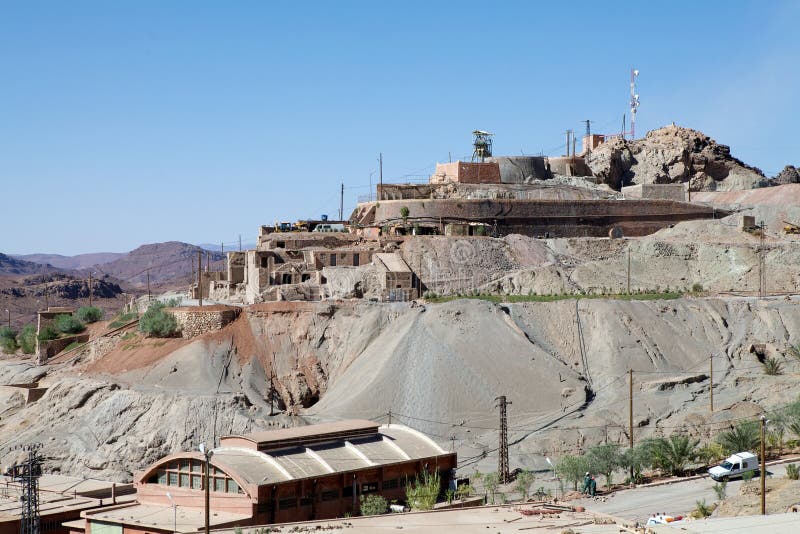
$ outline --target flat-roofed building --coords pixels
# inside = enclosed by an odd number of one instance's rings
[[[345,421],[225,437],[220,439],[220,446],[211,451],[209,471],[211,524],[214,528],[236,525],[243,526],[339,517],[349,514],[358,515],[360,496],[375,493],[390,499],[404,499],[406,480],[413,480],[424,472],[438,472],[445,489],[456,466],[456,455],[445,451],[425,435],[402,425],[384,425],[364,420]],[[87,534],[129,534],[163,532],[194,532],[203,529],[204,491],[205,486],[204,457],[200,452],[183,452],[163,458],[135,476],[138,502],[129,506],[84,513]]]

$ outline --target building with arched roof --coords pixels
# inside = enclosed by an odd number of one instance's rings
[[[439,472],[443,489],[449,483],[456,465],[456,454],[447,452],[428,437],[411,428],[398,424],[384,425],[364,420],[350,420],[338,422],[222,437],[219,446],[211,451],[209,462],[210,522],[214,528],[237,525],[244,526],[358,515],[360,496],[375,493],[389,499],[405,499],[405,483],[424,473]],[[84,513],[86,534],[136,534],[170,532],[196,532],[204,527],[205,457],[199,452],[181,452],[161,459],[136,475],[137,501],[132,504]]]

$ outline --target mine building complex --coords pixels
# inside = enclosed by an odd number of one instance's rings
[[[361,496],[376,493],[389,500],[405,498],[406,483],[414,480],[423,473],[439,473],[443,492],[452,477],[456,464],[456,454],[445,451],[428,437],[413,429],[397,424],[384,425],[364,420],[349,420],[338,422],[222,437],[219,446],[210,452],[208,483],[205,476],[205,456],[199,452],[183,452],[160,459],[135,477],[137,502],[84,512],[85,524],[72,529],[73,534],[133,534],[181,532],[196,532],[203,529],[205,484],[210,483],[210,523],[213,528],[256,525],[340,517],[347,514],[358,515]]]

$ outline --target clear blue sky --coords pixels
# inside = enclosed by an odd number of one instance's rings
[[[0,4],[0,209],[3,223],[0,250],[5,253],[127,251],[143,243],[171,240],[199,243],[253,241],[259,224],[337,213],[339,183],[346,184],[345,213],[364,195],[379,152],[384,152],[384,181],[429,173],[436,162],[469,154],[473,128],[495,132],[495,154],[560,153],[564,129],[582,130],[581,119],[593,119],[597,131],[617,131],[627,106],[629,67],[640,68],[638,132],[673,122],[702,130],[732,148],[734,155],[772,175],[786,164],[800,164],[798,127],[800,84],[799,1],[539,2],[265,2],[27,0]]]

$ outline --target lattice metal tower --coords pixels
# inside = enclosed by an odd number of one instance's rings
[[[42,473],[42,460],[38,454],[41,444],[35,444],[19,447],[27,453],[27,459],[22,463],[16,464],[10,467],[8,475],[14,479],[19,481],[21,486],[21,495],[20,534],[40,534],[41,519],[40,518],[39,501],[38,480]]]
[[[498,470],[498,476],[500,483],[505,484],[510,481],[508,455],[507,422],[507,405],[512,404],[511,402],[508,402],[506,396],[500,396],[495,399],[499,402],[497,405],[500,409],[499,447]]]
[[[473,162],[477,161],[484,162],[485,158],[492,156],[492,138],[493,134],[485,131],[476,130],[472,132],[474,137],[473,146],[474,148],[472,158]]]

